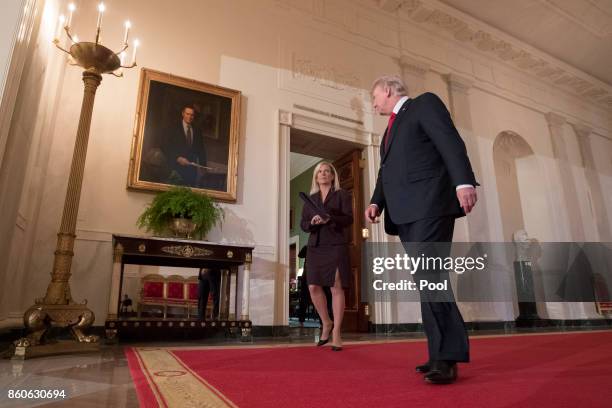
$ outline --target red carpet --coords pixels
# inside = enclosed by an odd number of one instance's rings
[[[612,331],[541,335],[529,335],[471,339],[472,363],[459,365],[459,379],[455,384],[440,386],[425,384],[421,375],[414,373],[414,366],[426,360],[426,345],[423,341],[345,345],[345,351],[334,353],[327,347],[299,346],[186,349],[136,348],[127,350],[128,360],[142,406],[182,406],[185,398],[198,399],[204,394],[216,401],[218,406],[261,407],[484,407],[612,407]]]

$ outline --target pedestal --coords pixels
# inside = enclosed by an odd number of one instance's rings
[[[537,313],[537,309],[535,299],[533,280],[531,267],[531,263],[527,261],[514,261],[515,278],[519,310],[519,315],[516,320],[518,327],[540,319]]]

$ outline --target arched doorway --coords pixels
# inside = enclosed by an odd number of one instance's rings
[[[513,233],[518,230],[526,229],[525,215],[522,204],[528,201],[528,197],[522,197],[521,192],[528,194],[534,183],[519,183],[519,178],[536,176],[538,172],[538,165],[533,151],[527,142],[517,133],[510,131],[503,131],[496,137],[493,147],[493,154],[497,187],[501,214],[504,241],[511,241]]]

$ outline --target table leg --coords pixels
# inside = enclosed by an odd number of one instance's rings
[[[220,297],[220,313],[219,320],[227,320],[229,317],[229,306],[230,304],[229,299],[230,292],[229,269],[222,269],[221,274]]]
[[[229,320],[236,321],[238,314],[237,302],[238,284],[238,266],[232,266],[230,270],[230,295]]]
[[[242,295],[241,316],[241,320],[249,320],[249,309],[250,287],[250,270],[252,258],[250,252],[246,257],[246,261],[244,265],[243,275],[242,282]]]

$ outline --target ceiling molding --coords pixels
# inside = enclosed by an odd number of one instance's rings
[[[599,105],[608,108],[612,107],[612,87],[601,81],[542,52],[536,50],[521,41],[501,32],[450,7],[430,0],[402,0],[398,11],[403,18],[420,25],[441,30],[449,34],[453,38],[514,67],[537,77],[556,87],[569,92],[590,102],[594,102]],[[391,8],[388,3],[377,0],[372,0],[385,11]]]

